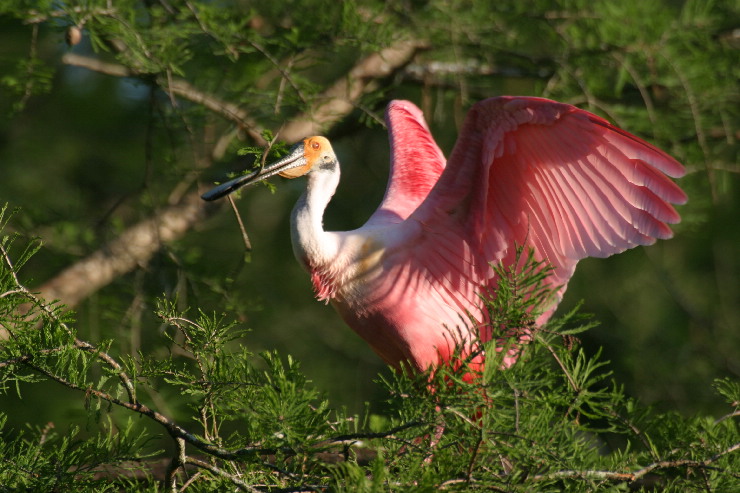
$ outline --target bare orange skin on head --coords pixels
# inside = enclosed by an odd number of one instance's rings
[[[328,141],[325,137],[315,136],[304,139],[304,156],[306,160],[306,164],[280,172],[279,175],[285,178],[296,178],[304,175],[310,171],[314,165],[320,158],[323,152],[330,148],[330,145]]]

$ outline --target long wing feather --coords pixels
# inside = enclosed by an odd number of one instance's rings
[[[667,224],[680,221],[672,204],[684,203],[687,197],[666,175],[677,177],[683,174],[683,167],[665,153],[596,116],[572,106],[542,99],[502,97],[483,101],[471,107],[447,166],[420,113],[411,103],[394,102],[388,112],[393,148],[393,164],[386,196],[366,228],[338,234],[338,242],[347,245],[354,256],[338,307],[345,320],[391,365],[409,360],[420,369],[452,357],[453,342],[470,342],[473,329],[483,341],[505,336],[489,324],[478,295],[498,286],[493,263],[514,264],[518,247],[534,250],[535,260],[548,262],[554,269],[547,281],[562,295],[578,261],[587,256],[604,257],[672,235]],[[530,338],[529,331],[508,327],[523,343]],[[557,299],[536,319],[543,324],[557,305]],[[503,361],[505,365],[515,362],[519,349],[511,348]]]
[[[421,204],[437,181],[445,167],[446,159],[431,135],[422,113],[416,106],[407,101],[396,100],[389,104],[386,113],[386,120],[390,137],[391,153],[390,175],[383,201],[367,223],[372,225],[402,222]]]
[[[414,247],[392,261],[403,261],[404,256],[412,257],[418,273],[432,282],[447,285],[450,293],[464,293],[458,286],[494,287],[496,282],[489,262],[513,263],[516,246],[534,249],[535,259],[549,263],[554,269],[549,282],[564,289],[574,270],[577,261],[587,256],[604,257],[673,235],[666,223],[677,223],[680,217],[671,204],[683,204],[687,195],[665,175],[677,177],[684,173],[684,167],[664,152],[592,114],[569,105],[538,98],[501,97],[482,101],[471,108],[446,168],[426,199],[408,219],[421,225],[422,232]],[[549,310],[538,320],[543,323],[553,310]]]

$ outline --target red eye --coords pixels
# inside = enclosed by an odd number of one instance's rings
[[[320,144],[318,142],[314,141],[311,143],[311,147],[315,150],[318,150],[320,146]]]

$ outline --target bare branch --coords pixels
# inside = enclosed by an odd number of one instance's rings
[[[215,208],[201,200],[196,193],[188,194],[180,203],[168,207],[149,218],[129,228],[116,238],[88,257],[74,264],[43,285],[39,289],[42,298],[59,301],[68,306],[73,306],[112,281],[119,276],[147,263],[162,245],[179,238],[195,224],[205,218]]]
[[[137,74],[126,66],[113,63],[105,62],[96,58],[89,57],[70,52],[63,54],[62,63],[69,65],[87,69],[93,71],[116,77],[135,77]]]
[[[740,450],[740,443],[737,443],[703,461],[697,460],[691,460],[687,459],[683,460],[667,461],[659,461],[643,468],[633,474],[633,481],[639,479],[656,470],[682,467],[697,468],[706,468],[721,458],[726,455]]]
[[[165,491],[177,492],[177,474],[180,469],[185,466],[187,460],[185,448],[185,442],[181,437],[176,437],[174,440],[176,449],[172,458],[166,469],[163,485]]]
[[[538,475],[531,478],[535,482],[558,479],[592,479],[601,480],[624,481],[631,482],[635,479],[634,474],[628,473],[621,473],[609,471],[591,470],[577,471],[579,470],[563,470],[541,475]]]
[[[93,8],[78,6],[76,7],[69,7],[62,9],[52,11],[47,14],[44,14],[36,10],[29,10],[24,19],[24,24],[37,24],[42,23],[54,18],[59,18],[68,17],[72,13],[79,14],[86,13],[87,17],[95,15],[106,16],[113,16],[117,11],[113,8]]]
[[[718,424],[725,420],[730,419],[736,417],[740,417],[740,409],[738,409],[715,420],[715,424]]]
[[[311,135],[321,134],[330,126],[351,112],[355,107],[356,101],[365,93],[375,88],[377,80],[388,76],[409,62],[418,51],[426,47],[426,43],[416,40],[402,41],[369,56],[360,61],[347,75],[336,82],[319,96],[315,105],[308,111],[294,118],[281,132],[281,138],[289,142],[293,142]]]
[[[589,470],[580,471],[576,470],[569,470],[557,471],[545,474],[537,475],[530,478],[535,482],[558,479],[587,479],[606,480],[632,483],[641,479],[649,473],[660,470],[680,468],[685,467],[690,468],[703,469],[709,467],[715,462],[726,455],[740,450],[740,443],[737,443],[704,460],[692,460],[688,459],[672,460],[661,460],[644,467],[634,473],[609,471]]]
[[[309,135],[320,134],[353,110],[356,102],[362,95],[374,88],[373,82],[388,76],[409,62],[418,51],[426,47],[426,43],[416,40],[399,42],[364,58],[343,77],[318,96],[312,108],[292,120],[281,132],[281,138],[289,142],[294,142]],[[266,144],[261,134],[262,128],[242,108],[199,90],[184,80],[172,78],[161,82],[164,89],[176,95],[203,106],[244,128],[251,138],[260,145]],[[63,63],[118,77],[135,77],[145,75],[134,71],[125,66],[101,61],[97,59],[67,52],[62,58]]]
[[[534,71],[530,71],[514,66],[502,66],[486,63],[476,59],[464,59],[457,61],[431,61],[424,63],[411,63],[403,70],[402,74],[405,79],[435,85],[445,85],[443,81],[463,74],[469,76],[496,76],[500,77],[537,78],[543,79],[552,76],[552,70],[547,68],[539,68]]]
[[[215,206],[202,202],[197,191],[187,195],[178,203],[131,227],[99,250],[65,270],[39,288],[42,298],[56,299],[68,306],[74,306],[118,277],[146,263],[162,245],[180,238],[193,226],[204,219]],[[313,108],[286,124],[281,133],[281,138],[289,142],[295,141],[328,128],[352,111],[357,100],[366,92],[375,87],[374,81],[389,75],[410,61],[418,50],[426,45],[418,41],[402,41],[363,59],[347,74],[318,97]],[[196,89],[184,80],[172,79],[167,90],[203,106],[244,127],[256,142],[265,144],[258,127],[242,108]],[[63,57],[64,63],[119,77],[130,77],[138,74],[123,66],[69,53]]]
[[[261,145],[265,143],[261,135],[262,129],[248,114],[248,113],[237,105],[221,99],[213,95],[197,89],[185,80],[171,77],[167,77],[157,82],[161,87],[172,95],[176,95],[192,102],[203,106],[226,119],[235,123],[247,133],[253,140]],[[62,58],[62,62],[68,65],[75,66],[117,77],[140,77],[148,75],[133,70],[123,65],[102,61],[98,59],[67,52]]]

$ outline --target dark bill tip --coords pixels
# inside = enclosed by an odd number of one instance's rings
[[[238,177],[223,183],[215,187],[201,195],[201,198],[206,201],[213,201],[223,197],[246,185],[254,178],[256,173],[251,173],[251,174]]]
[[[288,155],[271,164],[252,173],[238,177],[217,186],[201,195],[201,198],[206,201],[212,201],[223,197],[242,187],[271,177],[286,169],[289,169],[305,163],[305,159],[303,155],[303,142],[294,145]]]

